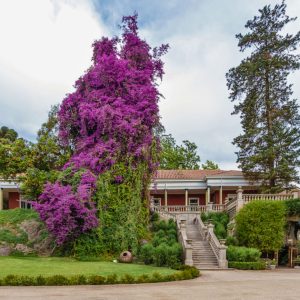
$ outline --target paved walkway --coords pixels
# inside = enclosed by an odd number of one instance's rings
[[[208,299],[212,300],[219,299],[262,299],[266,300],[298,299],[300,298],[300,269],[281,269],[272,271],[203,271],[202,277],[192,280],[187,281],[152,284],[100,286],[48,287],[0,287],[0,299],[6,300],[19,299],[25,300],[29,299],[58,300],[64,299],[80,300],[84,299],[93,300],[105,300],[109,299],[128,300],[132,300],[136,299],[143,300],[154,299],[167,300],[171,299],[178,300]]]

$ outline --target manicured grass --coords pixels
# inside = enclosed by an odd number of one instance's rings
[[[118,275],[129,274],[133,276],[138,276],[143,274],[147,274],[149,275],[157,272],[163,275],[167,275],[175,273],[179,271],[167,268],[161,268],[143,265],[141,264],[127,264],[108,262],[85,262],[67,258],[49,257],[45,258],[37,257],[0,257],[0,278],[1,278],[9,274],[35,276],[41,275],[45,276],[58,275],[70,276],[75,275],[98,275],[105,276],[114,273]]]
[[[16,224],[20,223],[25,220],[32,219],[39,219],[38,216],[37,212],[36,212],[33,210],[27,209],[23,209],[17,208],[15,209],[5,210],[1,210],[0,213],[0,224],[3,225],[8,223],[11,224]]]

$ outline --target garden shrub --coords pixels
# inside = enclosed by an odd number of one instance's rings
[[[238,241],[235,237],[231,236],[228,236],[226,239],[226,246],[238,246]]]
[[[233,262],[228,262],[228,267],[231,268],[239,269],[244,270],[262,270],[266,269],[266,265],[264,261],[250,262],[237,262],[231,261]]]
[[[261,256],[261,252],[257,249],[253,248],[241,247],[233,246],[229,246],[227,249],[227,253],[226,251],[228,261],[241,262],[255,262],[259,261]]]
[[[153,261],[154,255],[154,247],[151,243],[147,243],[141,247],[140,253],[140,257],[146,265],[154,263],[154,259]]]
[[[135,283],[135,279],[134,276],[133,276],[129,274],[125,274],[121,277],[120,281],[125,284],[131,284]]]
[[[106,282],[106,278],[104,276],[96,275],[91,275],[89,278],[89,284],[94,285],[100,285],[105,283]]]
[[[0,279],[0,285],[3,286],[33,286],[37,285],[42,286],[78,285],[90,285],[113,284],[125,284],[140,283],[161,282],[168,281],[183,280],[195,278],[199,276],[200,274],[199,270],[194,267],[188,266],[180,266],[178,273],[167,275],[162,275],[156,271],[151,275],[143,274],[137,277],[135,277],[130,274],[125,274],[119,278],[116,274],[106,275],[108,276],[92,275],[88,276],[82,275],[77,275],[69,277],[64,276],[60,275],[44,276],[40,275],[36,277],[32,276],[10,275],[5,276],[4,278]]]
[[[86,261],[91,259],[89,258],[95,258],[100,256],[103,252],[103,246],[101,242],[99,240],[99,235],[98,231],[94,229],[90,232],[85,234],[80,235],[74,242],[73,245],[72,253],[75,258],[80,260],[84,260]]]
[[[218,239],[226,239],[227,235],[227,226],[229,222],[229,217],[227,213],[225,212],[208,212],[200,215],[203,222],[208,222],[210,219],[213,225],[215,225],[214,230],[214,232]]]
[[[286,212],[284,203],[281,201],[252,201],[243,207],[235,217],[236,223],[236,233],[239,244],[243,246],[256,248],[262,251],[268,252],[269,251],[278,251],[282,246],[285,233],[284,227],[286,223]]]
[[[66,276],[60,275],[51,275],[53,276],[46,277],[45,280],[45,285],[51,286],[55,285],[53,286],[68,285],[69,285],[69,280]]]
[[[177,232],[176,223],[171,219],[167,221],[162,220],[158,220],[152,224],[153,236],[152,242],[146,244],[141,247],[139,254],[139,258],[143,260],[145,264],[153,264],[157,266],[168,266],[174,268],[181,264],[182,250],[181,246],[177,240]]]
[[[284,202],[285,206],[286,204],[287,214],[289,216],[300,216],[300,200],[298,197],[297,199],[293,199],[285,201]]]
[[[110,274],[112,275],[108,275],[106,278],[106,279],[105,283],[108,284],[116,284],[118,281],[118,276],[115,274]]]

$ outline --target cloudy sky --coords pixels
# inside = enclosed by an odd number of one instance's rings
[[[231,143],[232,139],[241,132],[239,117],[230,115],[234,105],[228,100],[228,92],[226,86],[225,75],[229,68],[238,65],[243,56],[238,50],[235,34],[244,31],[244,24],[256,14],[264,5],[278,3],[272,0],[139,0],[0,0],[0,126],[5,125],[15,129],[24,137],[33,141],[40,126],[46,119],[51,105],[60,103],[66,94],[72,92],[74,82],[91,64],[91,43],[104,35],[110,37],[119,33],[118,26],[123,15],[128,15],[137,10],[139,17],[140,34],[153,46],[169,43],[171,48],[165,59],[166,74],[160,88],[165,98],[160,103],[162,122],[168,133],[172,134],[179,143],[186,138],[197,143],[202,162],[208,159],[218,162],[222,168],[236,168],[235,148]],[[300,16],[300,0],[286,0],[289,16]],[[300,100],[300,71],[291,76],[290,80],[294,85],[294,96]],[[300,18],[287,29],[293,34],[300,29]]]

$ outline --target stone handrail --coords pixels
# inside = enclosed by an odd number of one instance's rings
[[[187,238],[186,227],[186,220],[177,220],[176,224],[177,224],[178,239],[183,248],[184,261],[185,265],[188,265],[193,266],[193,262],[192,253],[193,250],[192,245],[192,240]]]
[[[162,211],[174,213],[194,213],[203,212],[207,211],[207,206],[205,205],[195,206],[197,205],[187,205],[189,206],[181,205],[171,205],[169,206],[153,206],[153,210],[157,212],[162,212]]]
[[[153,211],[160,213],[164,212],[176,214],[177,213],[201,213],[209,211],[224,211],[225,209],[225,205],[223,204],[216,204],[210,203],[207,205],[187,205],[189,206],[181,205],[159,206],[152,206]]]
[[[212,204],[212,211],[224,211],[225,209],[225,204]]]
[[[225,241],[221,240],[221,242],[219,241],[214,232],[214,225],[212,224],[205,225],[201,219],[201,217],[200,217],[198,218],[197,218],[201,235],[202,235],[203,240],[204,240],[208,241],[218,261],[219,268],[228,268],[228,263],[226,259],[226,251],[227,247],[225,245]]]
[[[236,198],[235,200],[231,201],[230,202],[226,204],[226,210],[229,216],[230,220],[232,220],[235,216],[236,214],[237,200]]]
[[[218,261],[219,267],[220,269],[228,268],[228,262],[226,258],[226,251],[227,247],[225,245],[225,240],[223,240],[219,241],[214,232],[214,225],[212,224],[208,224],[207,227],[207,231],[206,238],[210,245]]]
[[[288,200],[294,198],[294,194],[242,194],[242,196],[244,203],[247,203],[256,200],[266,200],[281,201]]]

